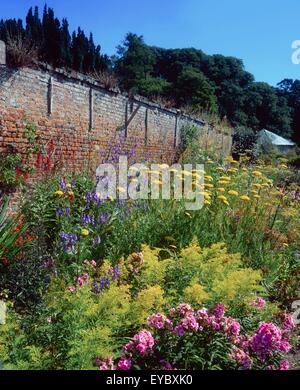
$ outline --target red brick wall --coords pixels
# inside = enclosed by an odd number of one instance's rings
[[[10,144],[26,156],[29,145],[24,133],[27,123],[35,123],[37,127],[38,143],[44,147],[53,142],[54,148],[53,160],[61,163],[67,170],[81,170],[89,166],[93,169],[110,154],[115,154],[114,150],[120,152],[117,139],[122,134],[126,135],[121,150],[122,155],[124,149],[133,154],[132,159],[139,161],[147,160],[171,163],[176,158],[180,137],[180,129],[183,123],[190,122],[199,126],[201,122],[182,115],[174,110],[168,110],[139,98],[131,99],[115,91],[107,91],[94,81],[76,74],[69,75],[61,71],[53,70],[49,68],[12,70],[4,66],[0,66],[0,154]],[[125,119],[129,121],[132,115],[133,117],[126,130]]]

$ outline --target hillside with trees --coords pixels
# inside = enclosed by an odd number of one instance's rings
[[[45,6],[41,18],[38,8],[30,9],[27,15],[25,26],[21,19],[0,20],[0,38],[11,48],[17,47],[23,54],[27,51],[36,54],[37,59],[58,67],[62,67],[93,75],[106,75],[107,79],[117,80],[120,88],[132,94],[138,94],[161,101],[167,105],[198,113],[204,110],[218,115],[222,118],[226,117],[233,126],[240,131],[253,134],[264,127],[283,136],[292,138],[300,144],[300,81],[287,79],[280,82],[277,87],[261,82],[256,82],[253,75],[246,71],[242,60],[217,54],[209,55],[195,48],[167,49],[147,45],[142,37],[132,33],[127,34],[124,41],[118,48],[115,56],[110,57],[102,53],[100,45],[95,44],[92,33],[88,37],[81,28],[70,34],[67,18],[59,20],[52,9]]]

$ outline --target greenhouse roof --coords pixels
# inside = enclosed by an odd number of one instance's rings
[[[284,138],[266,129],[262,129],[258,134],[260,135],[258,136],[265,136],[271,141],[273,145],[282,146],[293,146],[296,144],[290,140]]]

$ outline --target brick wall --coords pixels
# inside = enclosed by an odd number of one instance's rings
[[[31,122],[38,126],[38,143],[46,147],[50,140],[54,147],[54,159],[63,163],[64,167],[73,171],[81,170],[88,166],[93,169],[104,159],[115,150],[120,151],[118,138],[123,135],[122,148],[133,155],[133,159],[137,161],[149,160],[170,163],[176,159],[180,143],[180,130],[183,124],[189,123],[204,128],[205,123],[185,115],[178,111],[167,109],[139,97],[132,98],[113,90],[106,90],[94,80],[73,72],[69,73],[43,65],[35,69],[24,68],[16,70],[0,65],[0,153],[7,149],[7,145],[13,145],[17,150],[25,155],[29,145],[24,133],[27,124]],[[0,63],[2,57],[0,44]]]

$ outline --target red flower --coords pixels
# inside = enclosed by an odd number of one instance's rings
[[[41,168],[43,164],[43,157],[41,152],[40,151],[37,155],[36,163],[36,167],[39,168]]]
[[[16,176],[17,181],[21,176],[22,174],[22,172],[19,166],[17,166],[15,170]]]
[[[1,260],[3,264],[3,265],[7,266],[9,263],[8,259],[5,257],[4,256]]]
[[[50,159],[50,158],[48,155],[46,158],[45,168],[47,171],[51,170],[52,165]]]
[[[24,174],[24,181],[27,182],[29,178],[29,173],[27,170]]]
[[[18,237],[16,241],[16,245],[18,246],[22,246],[24,242],[24,239],[22,237]]]
[[[54,150],[54,144],[53,140],[50,140],[50,141],[47,147],[47,155],[49,156],[53,154]]]

